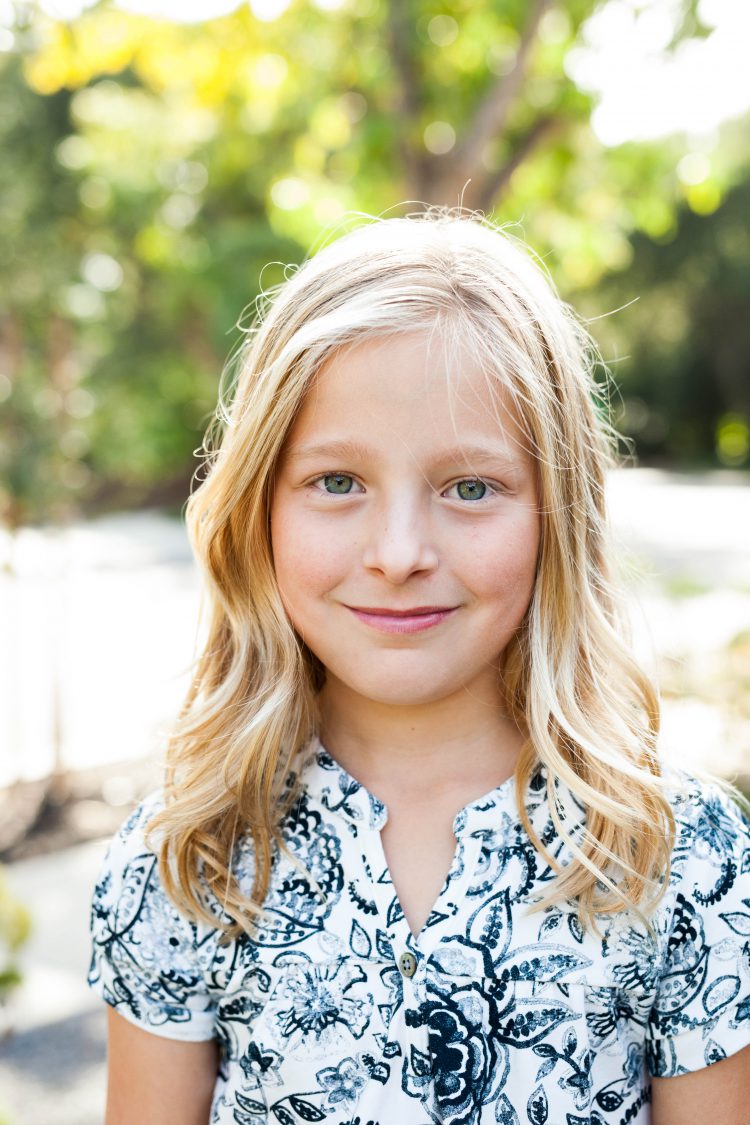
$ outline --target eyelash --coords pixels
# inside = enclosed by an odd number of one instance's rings
[[[502,489],[486,479],[478,476],[462,478],[449,485],[447,490],[451,489],[464,482],[478,482],[486,486],[488,494],[476,500],[463,502],[468,506],[479,506],[491,497],[500,493]],[[356,482],[356,478],[351,474],[333,470],[319,475],[308,483],[308,487],[312,488],[327,478],[341,476]],[[315,489],[323,494],[329,496],[340,496],[349,497],[358,493],[330,493],[323,489]]]

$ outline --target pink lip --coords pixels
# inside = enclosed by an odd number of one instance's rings
[[[368,607],[361,608],[348,606],[347,608],[360,620],[381,632],[406,634],[419,632],[435,626],[454,612],[456,607],[416,607],[406,610],[391,610],[382,608]]]

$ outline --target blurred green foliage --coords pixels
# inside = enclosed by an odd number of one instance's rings
[[[3,870],[0,866],[0,1004],[6,999],[9,992],[21,982],[21,975],[17,965],[16,956],[31,934],[31,918],[29,912],[12,894]]]
[[[69,22],[46,18],[34,4],[19,3],[0,58],[0,253],[7,266],[0,283],[0,515],[11,527],[80,510],[184,500],[223,364],[241,339],[237,321],[262,289],[273,286],[351,211],[370,213],[418,210],[421,202],[480,208],[519,230],[546,259],[564,294],[591,317],[639,298],[620,314],[592,322],[621,389],[623,426],[646,456],[741,465],[748,461],[748,319],[742,308],[750,278],[749,236],[739,217],[747,206],[749,145],[746,123],[727,130],[699,173],[678,174],[690,146],[685,138],[604,148],[589,126],[593,98],[576,87],[564,65],[596,0],[407,1],[353,0],[333,11],[299,0],[275,19],[260,19],[247,7],[197,25],[171,23],[96,4]],[[675,39],[702,34],[694,0],[685,0]]]
[[[604,278],[597,289],[595,306],[589,293],[584,300],[591,313],[630,302],[627,308],[597,323],[597,331],[605,356],[615,358],[612,369],[622,394],[615,414],[619,426],[634,438],[642,460],[739,468],[750,463],[750,230],[746,219],[750,211],[750,182],[746,179],[728,192],[721,205],[710,215],[700,215],[685,207],[677,215],[675,233],[667,240],[653,241],[639,232],[632,237],[632,260],[626,272]],[[727,144],[746,141],[728,129]],[[616,357],[628,355],[621,371]]]

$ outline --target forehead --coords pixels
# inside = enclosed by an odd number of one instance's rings
[[[511,438],[519,441],[523,430],[508,384],[498,372],[488,372],[465,338],[442,331],[426,330],[362,340],[342,348],[327,361],[312,381],[288,439],[293,441],[317,430],[353,428],[372,436],[380,428],[397,435],[401,430],[413,443],[434,436],[443,439],[450,432],[456,439],[480,436],[489,439]]]

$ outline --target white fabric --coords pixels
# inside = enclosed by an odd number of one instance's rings
[[[184,920],[160,888],[156,859],[144,845],[143,830],[162,800],[158,792],[141,804],[112,842],[93,898],[91,986],[126,1018],[157,1035],[190,1041],[217,1037],[223,1052],[210,1121],[238,1125],[289,1125],[320,1120],[332,1125],[545,1125],[648,1123],[649,1075],[669,1076],[709,1065],[750,1043],[750,825],[721,793],[695,785],[674,803],[679,828],[669,888],[653,920],[655,938],[632,918],[601,919],[599,936],[582,931],[573,910],[553,908],[530,914],[527,906],[552,875],[519,823],[512,780],[466,807],[455,819],[456,853],[447,881],[421,934],[413,938],[394,892],[379,836],[388,811],[316,743],[300,777],[300,797],[283,828],[287,845],[317,881],[324,898],[292,863],[277,855],[266,905],[269,917],[256,936],[220,946],[218,930]],[[549,819],[541,770],[526,797],[532,823],[555,857],[568,858]],[[252,847],[245,837],[232,859],[236,875],[249,894],[253,870]],[[417,958],[414,976],[403,976],[397,962],[404,951]]]

